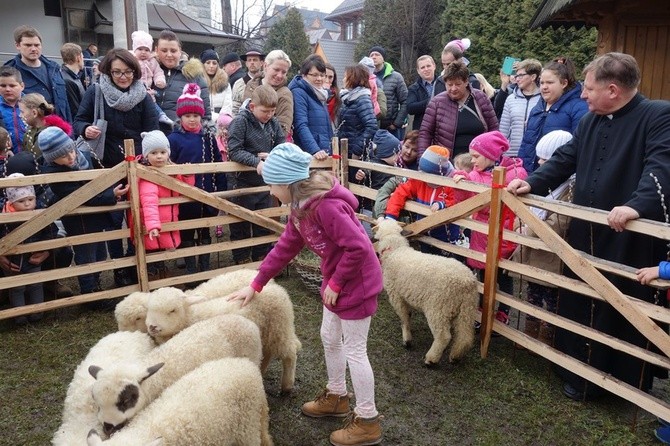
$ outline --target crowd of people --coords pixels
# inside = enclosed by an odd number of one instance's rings
[[[256,169],[232,174],[177,175],[177,179],[209,192],[269,185],[271,191],[236,195],[231,201],[255,212],[273,206],[273,197],[292,208],[288,225],[275,247],[265,243],[232,250],[235,264],[262,261],[256,280],[230,297],[246,303],[305,246],[322,257],[324,313],[321,331],[329,382],[322,395],[301,408],[307,416],[346,416],[350,410],[344,375],[348,363],[358,404],[347,427],[330,435],[334,444],[378,444],[382,437],[374,396],[374,376],[367,357],[366,340],[381,288],[381,273],[366,229],[354,215],[359,211],[380,218],[401,219],[404,202],[413,199],[437,211],[472,196],[457,189],[353,168],[349,178],[380,190],[376,201],[357,199],[326,173],[309,171],[310,159],[324,160],[332,155],[331,137],[348,138],[351,158],[491,185],[493,168],[504,167],[506,189],[517,194],[530,192],[608,211],[608,227],[563,218],[539,209],[533,211],[577,249],[602,258],[639,268],[639,283],[607,275],[622,292],[642,300],[659,303],[648,281],[669,275],[664,260],[665,244],[649,236],[625,231],[626,222],[639,218],[667,220],[664,187],[670,186],[670,103],[645,99],[638,91],[640,71],[634,57],[620,53],[604,54],[585,67],[583,82],[571,60],[562,55],[546,63],[530,58],[515,63],[513,75],[500,74],[500,88],[495,90],[480,73],[471,73],[465,53],[472,43],[467,39],[452,40],[441,50],[441,74],[430,54],[416,59],[416,81],[410,84],[389,62],[385,47],[374,45],[365,57],[339,73],[318,54],[303,60],[294,79],[286,78],[293,61],[282,49],[220,55],[212,48],[191,59],[184,58],[179,38],[170,30],[161,31],[156,41],[145,31],[132,33],[132,50],[114,48],[97,60],[97,45],[63,44],[61,67],[41,54],[42,38],[36,29],[21,25],[14,34],[18,54],[0,69],[0,162],[7,177],[114,167],[126,159],[123,141],[131,138],[142,151],[136,160],[157,169],[169,164],[233,161]],[[210,227],[163,232],[163,223],[216,216],[219,211],[202,203],[160,204],[160,199],[177,195],[167,188],[142,180],[138,216],[118,210],[102,214],[68,216],[25,241],[119,229],[139,217],[147,233],[141,235],[149,252],[212,244]],[[647,392],[659,370],[624,353],[528,316],[524,324],[525,333]],[[573,291],[533,282],[527,288],[529,302],[639,346],[647,341],[619,312],[603,302],[593,303]],[[111,241],[75,245],[73,251],[55,250],[0,257],[0,267],[7,277],[75,263],[79,265],[134,255],[133,242]],[[36,187],[24,186],[5,189],[1,212],[17,212],[43,208],[69,196],[86,183],[73,181]],[[431,235],[450,244],[469,240],[470,249],[486,253],[487,235],[451,224],[431,229]],[[577,400],[597,397],[602,391],[568,370],[560,369],[564,395]],[[560,272],[560,261],[504,241],[502,254]],[[128,185],[120,181],[85,204],[109,206],[128,199]],[[11,290],[12,306],[43,302],[44,294],[40,284]],[[266,236],[269,231],[248,221],[230,224],[230,241]],[[183,259],[188,274],[210,270],[209,253]],[[99,273],[79,275],[80,294],[101,291]],[[133,267],[114,270],[116,287],[137,282]],[[532,235],[526,227],[517,228],[513,212],[503,209],[504,227]],[[170,274],[161,262],[153,262],[146,267],[153,278]],[[501,270],[498,275],[500,290],[512,293],[513,279]],[[509,308],[500,304],[494,317],[507,324]],[[466,263],[480,275],[486,265],[469,258]],[[481,209],[472,218],[487,223],[488,209]],[[40,319],[37,314],[15,320],[21,324]],[[439,255],[449,255],[426,244],[421,249]],[[5,224],[0,235],[8,234],[15,226]]]

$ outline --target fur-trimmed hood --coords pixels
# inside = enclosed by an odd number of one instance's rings
[[[204,70],[204,66],[200,60],[196,58],[192,58],[185,62],[181,66],[181,71],[184,76],[190,81],[202,76],[208,78]]]
[[[228,76],[224,70],[220,68],[219,67],[213,78],[211,78],[206,72],[204,76],[210,90],[210,94],[217,94],[225,90],[229,85]]]

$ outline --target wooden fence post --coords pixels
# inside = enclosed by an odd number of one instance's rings
[[[486,358],[488,353],[493,323],[493,317],[496,298],[499,254],[502,241],[503,226],[502,221],[503,214],[502,189],[505,179],[505,169],[501,167],[495,167],[493,173],[493,178],[488,230],[488,240],[486,258],[486,264],[484,274],[484,286],[480,334],[480,354],[482,358]]]
[[[338,137],[334,136],[331,140],[332,158],[332,172],[334,176],[338,179],[338,181],[342,182],[341,156],[340,152],[339,141]]]
[[[149,292],[149,284],[146,263],[146,252],[144,242],[143,228],[140,211],[141,207],[139,195],[139,189],[137,169],[137,164],[135,161],[135,155],[134,140],[127,138],[124,142],[124,149],[126,156],[127,172],[130,189],[129,194],[131,205],[131,210],[136,211],[131,213],[134,238],[136,267],[138,282],[141,291],[145,292]]]
[[[340,141],[341,152],[340,150],[341,162],[341,183],[344,187],[349,188],[349,169],[348,146],[348,140],[349,139],[345,138]]]

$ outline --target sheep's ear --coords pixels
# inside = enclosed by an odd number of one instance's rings
[[[187,305],[193,305],[201,302],[205,300],[205,296],[196,294],[192,294],[185,297],[185,301]]]
[[[102,444],[102,441],[98,433],[95,429],[91,429],[88,434],[87,437],[87,445],[90,446],[97,446]]]
[[[98,374],[102,369],[101,367],[95,365],[91,365],[90,367],[89,365],[88,371],[91,376],[96,379]],[[94,433],[94,430],[90,431]],[[89,436],[90,434],[91,433],[89,431]]]
[[[146,369],[147,374],[140,380],[140,384],[141,383],[148,378],[154,374],[158,371],[163,367],[165,363],[161,362],[154,365]]]
[[[407,237],[413,234],[414,232],[412,231],[403,229],[400,233],[403,237]]]

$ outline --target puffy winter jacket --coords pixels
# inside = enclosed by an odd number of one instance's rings
[[[408,91],[403,77],[399,72],[395,71],[391,65],[386,62],[380,73],[376,73],[377,77],[381,79],[383,86],[383,90],[386,97],[387,105],[387,111],[385,116],[381,119],[380,128],[386,128],[392,124],[399,128],[403,126],[407,117],[407,99]]]
[[[177,222],[179,215],[179,204],[163,205],[158,204],[160,199],[180,196],[180,194],[166,187],[141,179],[140,178],[138,185],[140,200],[140,217],[145,230],[148,232],[154,229],[159,229],[160,233],[158,237],[151,239],[148,234],[144,236],[145,249],[150,250],[168,250],[178,248],[181,242],[180,230],[168,231],[161,231],[163,223]],[[176,175],[175,178],[190,185],[194,185],[196,178],[192,175]],[[131,239],[134,236],[131,229]],[[133,224],[128,224],[132,228]]]
[[[346,90],[341,90],[341,96],[342,102],[339,113],[338,126],[338,138],[348,138],[349,150],[350,154],[354,154],[360,157],[364,152],[365,148],[378,129],[377,121],[374,113],[369,88],[358,87],[350,91]]]
[[[421,156],[428,146],[435,144],[451,149],[453,149],[459,111],[457,102],[453,101],[445,92],[437,95],[430,101],[426,109],[420,130],[418,141],[418,156]],[[484,93],[477,89],[473,89],[468,86],[470,92],[474,98],[478,114],[485,128],[485,132],[489,132],[494,130],[498,130],[498,122],[490,100]]]
[[[306,152],[313,154],[323,150],[331,154],[331,140],[333,133],[327,106],[319,100],[313,87],[304,79],[302,75],[296,75],[287,87],[292,91],[294,105],[293,122],[293,138],[295,143]]]
[[[185,85],[189,83],[197,83],[201,90],[200,95],[204,103],[205,113],[204,120],[211,120],[211,109],[208,86],[204,77],[205,73],[202,63],[197,59],[193,59],[179,64],[176,68],[168,69],[161,65],[166,77],[166,85],[164,89],[155,88],[156,92],[155,98],[156,102],[169,118],[175,121],[178,119],[176,113],[177,100],[182,94]]]
[[[505,177],[505,185],[509,184],[512,180],[516,178],[524,180],[528,175],[523,167],[521,159],[514,159],[503,156],[499,166],[506,168]],[[489,169],[485,171],[472,170],[471,172],[460,171],[456,171],[454,175],[463,175],[467,180],[491,186],[493,179],[493,169]],[[470,240],[470,248],[478,252],[486,252],[488,243],[487,234],[472,230]],[[503,226],[507,229],[513,230],[514,225],[515,215],[506,205],[503,209]],[[510,257],[516,249],[517,245],[504,239],[501,244],[501,257],[506,259]],[[486,207],[473,214],[473,219],[482,222],[488,223],[490,214],[490,208]],[[455,189],[456,199],[459,202],[471,197],[476,193]],[[467,259],[466,263],[473,268],[484,269],[485,264],[473,259]]]
[[[539,88],[534,95],[528,96],[524,95],[519,88],[515,88],[513,92],[507,98],[505,102],[500,120],[499,130],[508,140],[510,144],[510,148],[504,155],[511,157],[516,157],[526,128],[526,124],[531,111],[541,98]]]
[[[579,83],[572,89],[565,93],[546,111],[546,102],[542,97],[530,112],[524,135],[517,156],[523,159],[525,169],[530,173],[538,167],[535,148],[541,137],[555,130],[563,130],[573,133],[576,129],[579,122],[589,109],[585,100],[580,98],[582,87]]]
[[[412,130],[420,130],[421,124],[426,108],[433,97],[441,93],[446,91],[446,87],[442,78],[438,76],[433,80],[433,92],[430,96],[424,86],[423,78],[419,77],[416,82],[408,87],[407,109],[408,115],[414,115]]]

